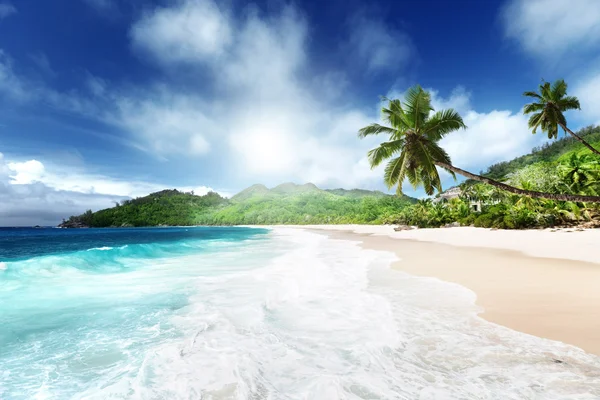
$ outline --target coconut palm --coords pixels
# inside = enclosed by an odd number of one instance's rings
[[[467,178],[486,183],[508,192],[538,198],[543,198],[566,201],[593,202],[600,202],[600,197],[566,194],[545,193],[521,189],[475,174],[453,166],[449,155],[437,143],[449,133],[466,127],[461,117],[456,111],[451,109],[434,112],[429,93],[417,85],[408,90],[403,102],[397,99],[391,100],[382,109],[383,118],[387,125],[375,123],[362,128],[359,132],[359,137],[364,138],[368,136],[383,134],[388,136],[388,140],[368,152],[369,164],[374,168],[389,159],[384,171],[384,181],[390,189],[397,185],[397,192],[402,194],[402,185],[406,178],[414,188],[422,185],[428,195],[432,195],[435,190],[442,191],[441,182],[437,167],[447,171],[453,176],[457,173]]]
[[[531,114],[528,124],[535,134],[538,128],[547,133],[549,139],[557,138],[559,127],[579,141],[595,154],[600,155],[600,152],[593,147],[582,138],[567,127],[567,122],[563,113],[570,110],[580,109],[580,104],[578,99],[574,96],[567,96],[567,84],[564,80],[560,79],[551,84],[548,82],[542,82],[539,87],[539,93],[531,91],[526,92],[522,95],[535,99],[535,101],[524,106],[524,114]]]
[[[600,163],[589,154],[582,154],[573,153],[567,160],[559,165],[558,170],[565,182],[573,187],[576,193],[588,189],[592,189],[600,183]]]

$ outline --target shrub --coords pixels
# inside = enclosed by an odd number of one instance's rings
[[[493,226],[493,219],[491,215],[483,213],[476,217],[474,221],[474,225],[477,227],[489,228]]]

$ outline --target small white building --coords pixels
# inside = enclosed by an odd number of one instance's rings
[[[462,194],[462,190],[459,186],[455,186],[443,192],[437,197],[433,199],[433,203],[443,202],[447,202],[451,200],[451,199],[460,198]],[[482,208],[482,202],[474,199],[469,199],[469,205],[472,210],[476,212],[480,212]]]
[[[462,192],[461,188],[457,186],[455,186],[443,192],[437,197],[433,199],[434,204],[435,203],[443,201],[448,201],[455,198],[459,198],[461,196]]]

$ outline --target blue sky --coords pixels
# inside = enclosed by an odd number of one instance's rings
[[[111,206],[115,201],[172,186],[201,193],[211,189],[230,195],[254,183],[312,182],[322,187],[384,189],[381,169],[370,171],[365,155],[377,140],[357,140],[356,130],[379,119],[379,96],[399,96],[415,82],[431,90],[436,108],[452,107],[460,111],[470,129],[448,136],[443,143],[456,165],[477,172],[492,163],[513,158],[546,141],[542,135],[530,135],[520,110],[525,102],[520,93],[536,88],[541,79],[565,78],[570,84],[570,93],[580,97],[583,110],[568,116],[573,129],[600,122],[600,17],[599,0],[538,0],[306,1],[302,2],[213,0],[0,0],[0,225],[53,224],[74,213]],[[406,187],[407,194],[422,194]]]

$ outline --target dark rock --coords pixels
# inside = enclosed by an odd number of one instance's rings
[[[458,222],[456,221],[451,223],[443,225],[442,228],[448,228],[459,227],[462,225]]]
[[[68,220],[70,221],[64,221],[60,224],[57,226],[60,228],[89,228],[89,226],[79,221],[74,221]]]

